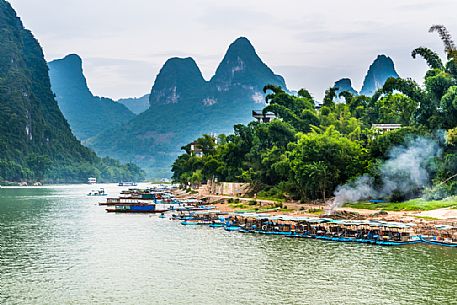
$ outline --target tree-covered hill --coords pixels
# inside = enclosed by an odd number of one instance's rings
[[[36,180],[69,181],[84,181],[90,175],[98,175],[100,179],[111,180],[125,176],[141,178],[141,170],[135,166],[122,166],[116,161],[98,158],[95,153],[81,144],[71,132],[69,125],[60,111],[51,89],[48,73],[48,67],[39,44],[30,31],[26,30],[10,4],[4,0],[0,0],[0,157],[0,180]]]
[[[337,87],[331,87],[325,92],[324,103],[320,109],[315,109],[313,100],[309,92],[303,89],[298,92],[298,96],[292,96],[277,86],[266,86],[268,104],[262,111],[275,113],[278,118],[266,123],[251,122],[247,125],[235,125],[233,134],[216,137],[205,135],[193,140],[194,145],[203,152],[203,156],[197,155],[190,150],[190,145],[183,146],[185,152],[176,159],[173,165],[173,179],[183,185],[197,185],[209,180],[247,182],[251,184],[252,192],[264,196],[293,198],[303,200],[325,199],[336,194],[335,205],[362,199],[380,198],[396,202],[413,197],[423,196],[433,199],[439,199],[457,194],[457,48],[444,26],[433,26],[430,32],[438,32],[445,45],[447,62],[443,62],[438,54],[427,48],[419,47],[412,52],[412,57],[422,56],[429,66],[422,87],[412,80],[393,77],[383,80],[385,73],[373,73],[379,63],[385,61],[393,68],[388,58],[378,57],[379,62],[371,66],[368,76],[384,84],[371,96],[355,95],[348,81],[338,82],[347,88],[337,96]],[[371,88],[366,81],[364,89]]]

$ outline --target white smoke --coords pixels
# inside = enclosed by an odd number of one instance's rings
[[[340,207],[344,204],[372,198],[384,198],[389,197],[395,193],[402,194],[407,194],[413,191],[428,185],[430,181],[429,171],[430,165],[430,161],[434,158],[440,156],[442,151],[438,143],[430,139],[419,137],[409,141],[406,145],[394,147],[390,152],[388,160],[382,164],[380,170],[381,186],[377,188],[374,184],[374,179],[368,175],[364,175],[358,178],[353,182],[338,187],[335,193],[335,199],[329,207],[328,212],[332,213],[336,208]]]

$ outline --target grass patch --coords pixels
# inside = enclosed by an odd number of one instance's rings
[[[258,200],[265,200],[274,201],[280,203],[284,203],[285,201],[285,199],[283,198],[272,197],[266,196],[261,196],[257,195],[256,198]]]
[[[427,200],[420,198],[414,199],[407,201],[399,203],[377,203],[363,202],[347,204],[344,206],[347,207],[358,209],[380,210],[393,211],[425,211],[438,209],[443,208],[450,208],[457,209],[457,197],[455,196],[440,200]]]
[[[320,215],[324,214],[324,210],[319,208],[310,208],[312,209],[308,209],[307,212],[307,213],[316,215]]]
[[[229,203],[229,207],[230,207],[234,209],[244,209],[249,208],[249,205],[248,205],[241,203]]]
[[[274,212],[278,212],[289,213],[294,211],[292,209],[282,208],[267,207],[263,207],[261,208],[257,208],[253,209],[251,208],[239,210],[237,210],[237,212],[248,213],[259,213]]]
[[[440,219],[428,216],[414,216],[415,218],[420,219],[428,220],[431,221],[438,220]]]
[[[229,203],[230,207],[237,210],[238,212],[251,213],[277,212],[282,212],[286,213],[294,211],[292,210],[294,209],[289,209],[281,203],[277,202],[273,204],[262,206],[258,204],[258,202],[251,200],[252,201],[241,203],[236,204],[234,203]]]

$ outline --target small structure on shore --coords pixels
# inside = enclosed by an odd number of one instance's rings
[[[206,187],[208,194],[220,195],[233,196],[242,196],[249,192],[250,187],[249,183],[225,182],[219,182],[211,180],[210,179],[207,183]]]
[[[372,128],[375,129],[378,134],[382,134],[389,131],[402,128],[402,125],[400,124],[372,124]]]
[[[253,110],[252,113],[252,117],[256,119],[259,123],[267,123],[276,118],[278,117],[273,113],[271,112],[264,113],[260,110]]]
[[[203,157],[203,151],[198,145],[198,143],[194,142],[193,141],[190,145],[190,154],[194,156],[201,157]]]

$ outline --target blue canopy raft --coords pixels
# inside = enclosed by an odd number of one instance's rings
[[[231,216],[231,226],[235,227],[234,231],[253,234],[282,236],[292,238],[309,238],[326,241],[337,242],[350,242],[384,246],[404,246],[422,243],[427,243],[449,247],[453,247],[457,246],[457,241],[451,242],[449,238],[447,242],[430,240],[432,239],[419,236],[415,232],[416,223],[391,222],[376,220],[336,220],[328,218],[318,218],[298,217],[282,215],[276,216],[265,214],[235,214]],[[455,227],[447,227],[446,229],[457,230]],[[225,229],[231,232],[230,226],[226,226]]]

